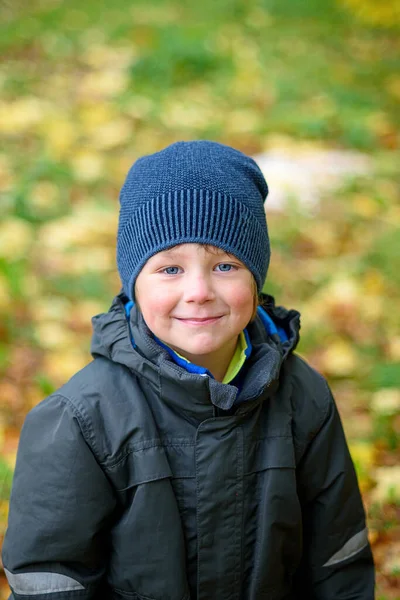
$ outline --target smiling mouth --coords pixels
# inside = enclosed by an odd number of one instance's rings
[[[205,325],[214,323],[218,321],[223,316],[217,316],[215,317],[193,318],[184,318],[174,317],[179,321],[189,325]]]

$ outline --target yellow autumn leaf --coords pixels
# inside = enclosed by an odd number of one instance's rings
[[[132,165],[136,157],[130,152],[125,153],[121,151],[118,155],[109,157],[107,164],[107,179],[110,184],[114,184],[118,188],[120,188],[125,178],[128,171]],[[135,137],[135,140],[143,149],[144,154],[149,154],[156,150],[155,149],[149,137],[144,136],[140,131]]]
[[[91,359],[89,353],[82,350],[67,348],[65,348],[56,352],[52,351],[47,354],[43,361],[43,369],[47,376],[57,385],[61,385],[69,379],[73,375],[87,364]]]
[[[104,159],[98,152],[82,151],[76,153],[70,161],[72,166],[75,178],[79,181],[84,182],[92,182],[100,178],[104,173]]]
[[[69,268],[69,273],[73,275],[83,275],[88,272],[96,272],[100,273],[111,270],[115,267],[115,251],[113,248],[99,247],[92,246],[84,250],[79,250],[68,256]]]
[[[360,216],[366,218],[371,218],[377,215],[380,211],[380,207],[378,203],[374,201],[371,197],[366,194],[354,194],[351,198],[351,204],[354,212]]]
[[[341,303],[355,305],[359,300],[361,293],[359,282],[347,275],[339,275],[331,281],[325,289],[326,299],[332,304]]]
[[[109,248],[96,248],[92,247],[88,248],[80,247],[82,248],[75,248],[71,251],[65,252],[61,251],[54,251],[41,257],[41,263],[48,273],[55,275],[84,276],[89,273],[97,273],[112,272],[115,268],[115,251]]]
[[[82,326],[90,326],[92,317],[108,310],[108,307],[101,303],[94,300],[82,300],[77,303],[70,309],[69,314],[70,319],[74,322]]]
[[[400,206],[397,205],[399,204],[394,203],[389,206],[385,217],[385,221],[390,224],[399,224],[400,222]]]
[[[371,525],[369,525],[368,530],[368,539],[371,546],[373,547],[379,539],[380,534],[378,529],[373,528]]]
[[[64,158],[70,154],[72,148],[78,137],[79,132],[75,123],[70,119],[65,116],[51,115],[49,119],[44,119],[41,125],[41,132],[45,142],[48,152],[54,157],[58,159]]]
[[[228,133],[245,133],[255,131],[259,127],[260,123],[259,115],[257,111],[246,109],[242,109],[240,110],[235,110],[229,113],[225,121],[225,128]]]
[[[129,67],[136,54],[133,45],[117,46],[112,46],[99,43],[89,43],[86,47],[81,56],[81,60],[94,69],[104,69],[106,66],[117,70],[124,70]],[[147,7],[146,13],[151,8]]]
[[[40,228],[38,232],[38,245],[42,252],[63,250],[72,246],[77,241],[76,234],[79,240],[80,229],[77,224],[74,229],[74,223],[70,216],[67,216],[47,223]]]
[[[161,114],[161,119],[164,125],[168,127],[180,127],[195,128],[193,129],[204,127],[212,117],[212,112],[210,107],[202,105],[198,103],[188,102],[180,102],[170,100],[172,101],[165,104],[164,109]]]
[[[13,135],[21,133],[35,126],[43,120],[46,114],[50,109],[49,104],[32,96],[28,96],[9,102],[0,102],[0,132]]]
[[[373,477],[376,483],[374,488],[371,493],[371,501],[374,502],[383,503],[389,501],[400,501],[400,466],[396,465],[394,466],[384,466],[378,467],[374,470]]]
[[[360,301],[359,308],[360,313],[359,313],[363,320],[370,322],[375,322],[380,319],[385,309],[385,300],[384,296],[374,295],[364,295]]]
[[[4,500],[0,500],[0,534],[1,532],[1,523],[6,523],[8,517],[9,505],[8,501]]]
[[[84,134],[91,134],[95,129],[101,125],[106,124],[116,119],[118,114],[114,107],[108,102],[87,102],[78,108],[78,117],[79,125]]]
[[[64,250],[70,248],[82,246],[89,247],[94,244],[109,240],[111,245],[115,243],[115,237],[118,219],[118,215],[116,210],[104,210],[99,208],[94,204],[88,203],[77,206],[73,212],[67,216],[45,224],[40,229],[38,237],[38,241],[42,249],[50,251]]]
[[[362,465],[364,469],[368,470],[372,468],[375,464],[376,460],[376,451],[374,447],[370,442],[364,441],[356,441],[352,440],[354,441],[349,442],[349,448],[353,461]]]
[[[95,129],[90,139],[90,143],[99,150],[112,148],[126,143],[131,140],[133,130],[132,126],[132,122],[125,118],[121,118],[102,125]]]
[[[3,453],[2,457],[5,461],[8,467],[12,470],[14,470],[16,462],[17,455],[16,451],[14,452],[9,452]]]
[[[372,479],[370,474],[376,462],[376,452],[374,447],[370,442],[360,441],[351,441],[349,444],[349,448],[356,470],[361,491],[364,492],[372,487]]]
[[[400,361],[400,336],[395,336],[390,339],[389,338],[387,349],[388,358],[394,362],[396,361]]]
[[[55,350],[62,348],[67,348],[73,346],[76,342],[74,334],[66,328],[66,326],[62,323],[52,321],[40,322],[34,327],[35,337],[42,348]]]
[[[0,225],[0,257],[10,261],[17,260],[26,256],[30,248],[34,238],[34,233],[32,228],[27,222],[17,218],[11,217],[4,220]]]
[[[322,367],[326,373],[328,373],[333,376],[342,377],[352,375],[359,365],[359,361],[356,353],[353,344],[343,340],[339,340],[329,344],[329,346],[322,354],[321,361]]]
[[[77,91],[80,98],[87,99],[95,99],[100,100],[113,97],[123,92],[126,88],[129,82],[129,78],[128,74],[113,68],[111,69],[105,69],[98,72],[91,72],[84,76],[78,85]]]
[[[324,256],[336,254],[338,246],[338,233],[336,228],[332,227],[332,224],[328,222],[320,222],[317,227],[313,227],[303,233],[305,236],[316,248],[318,256]]]
[[[395,388],[383,388],[374,393],[371,400],[370,407],[373,412],[377,414],[386,415],[391,415],[400,414],[400,390]]]
[[[362,286],[364,294],[375,295],[383,294],[386,288],[386,283],[383,276],[381,272],[376,269],[369,269],[365,274],[362,281]]]
[[[37,322],[49,322],[53,321],[60,322],[65,322],[73,305],[67,298],[56,296],[40,296],[35,302],[35,309],[33,312],[33,319]]]
[[[341,307],[345,307],[347,312],[352,311],[358,312],[360,303],[362,296],[362,290],[358,282],[346,274],[338,273],[328,284],[315,293],[305,305],[303,311],[309,324],[315,324],[325,319],[337,309],[341,310]],[[314,261],[314,265],[318,266],[319,262]]]

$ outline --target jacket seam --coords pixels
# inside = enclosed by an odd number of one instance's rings
[[[118,455],[118,457],[111,461],[105,460],[100,461],[101,465],[108,470],[113,469],[121,464],[129,455],[139,453],[152,448],[183,447],[193,447],[195,446],[194,442],[174,443],[163,443],[158,438],[158,441],[140,442],[137,444],[141,446],[137,448],[133,447],[129,447],[122,453]]]
[[[77,419],[84,438],[86,442],[90,447],[98,462],[101,464],[102,460],[99,455],[97,448],[95,437],[92,425],[89,421],[89,419],[86,420],[84,416],[72,399],[59,393],[57,393],[52,395],[54,397],[58,397],[67,404],[70,408],[72,412]]]

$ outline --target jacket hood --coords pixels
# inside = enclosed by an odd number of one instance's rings
[[[296,347],[299,341],[300,315],[297,311],[276,306],[273,297],[266,295],[262,295],[262,306],[258,309],[256,318],[247,327],[252,347],[252,352],[246,363],[246,374],[240,391],[233,385],[220,383],[212,378],[190,373],[175,363],[168,352],[157,343],[136,306],[127,306],[129,300],[122,291],[114,299],[108,312],[93,317],[92,321],[93,331],[91,353],[94,358],[101,356],[127,367],[137,375],[157,384],[162,379],[164,383],[163,389],[171,390],[168,396],[173,395],[173,388],[178,385],[200,401],[206,391],[207,401],[224,410],[229,410],[238,399],[240,403],[253,400],[277,389],[280,369],[287,357]]]

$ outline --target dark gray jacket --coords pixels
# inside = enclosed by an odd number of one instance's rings
[[[253,348],[240,389],[185,371],[154,341],[137,310],[132,311],[129,325],[124,312],[124,296],[116,297],[109,312],[94,318],[93,361],[67,383],[28,414],[21,435],[10,505],[9,524],[4,543],[3,561],[15,600],[129,599],[134,600],[362,600],[374,599],[374,572],[359,489],[335,404],[324,378],[292,352],[298,340],[299,314],[279,307],[269,309],[275,322],[286,330],[289,339],[282,344],[277,336],[268,334],[259,316],[248,328]]]

